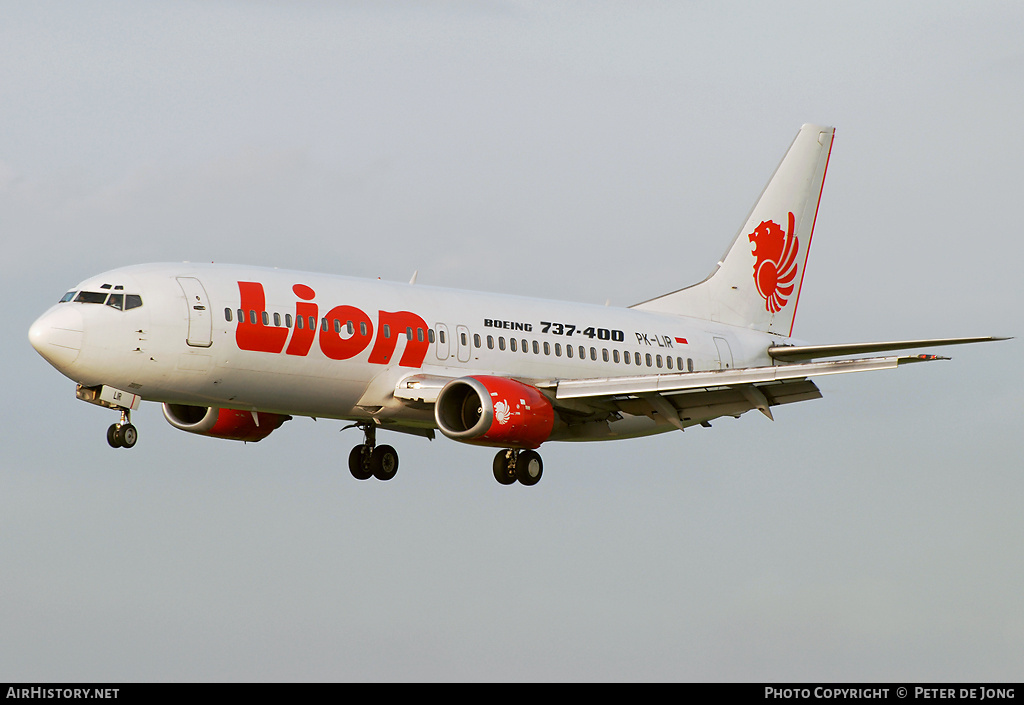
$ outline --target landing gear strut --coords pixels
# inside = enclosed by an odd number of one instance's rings
[[[543,471],[543,463],[540,455],[536,451],[530,450],[505,449],[498,452],[493,460],[493,471],[495,479],[502,485],[510,485],[517,481],[524,486],[531,486],[537,484],[541,478]]]
[[[389,445],[376,445],[375,431],[377,427],[372,423],[360,423],[354,424],[364,431],[364,443],[356,446],[350,451],[348,464],[351,473],[357,480],[366,480],[372,477],[382,481],[390,480],[396,475],[399,463],[397,451]]]
[[[138,437],[137,429],[130,423],[130,410],[126,409],[121,409],[121,421],[110,426],[107,431],[107,440],[109,445],[114,448],[131,448],[136,444]]]

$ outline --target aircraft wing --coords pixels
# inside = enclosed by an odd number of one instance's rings
[[[654,375],[570,380],[560,380],[553,382],[556,400],[656,393],[663,394],[683,393],[690,390],[772,383],[824,375],[887,369],[903,364],[941,359],[949,359],[930,355],[907,357],[885,357],[792,364],[774,366]]]
[[[977,337],[931,339],[862,343],[795,346],[791,345],[775,346],[768,348],[768,354],[774,359],[785,362],[798,362],[812,359],[904,350],[921,347],[933,347],[1005,340],[1008,338],[986,336]]]
[[[770,406],[821,398],[820,390],[807,378],[834,374],[891,369],[903,364],[948,359],[932,355],[899,357],[895,356],[788,364],[760,367],[694,372],[577,379],[521,380],[543,391],[563,417],[581,422],[608,419],[621,412],[655,418],[659,416],[680,429],[724,416],[736,416],[756,408],[771,419]],[[408,403],[428,406],[435,403],[441,390],[454,378],[422,374],[405,377],[395,389],[394,396]]]
[[[618,411],[649,416],[659,415],[680,429],[723,416],[736,416],[755,408],[772,420],[771,406],[819,398],[821,393],[809,377],[887,369],[910,363],[947,359],[931,355],[903,357],[884,357],[790,364],[773,366],[698,372],[596,379],[558,380],[548,386],[554,393],[556,407],[582,403],[600,408],[611,402]]]

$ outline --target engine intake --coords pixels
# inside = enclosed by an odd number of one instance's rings
[[[171,425],[181,430],[200,435],[224,439],[256,442],[266,437],[292,417],[285,415],[262,412],[252,412],[240,410],[163,403],[163,414]]]
[[[457,441],[508,448],[536,448],[550,437],[554,426],[555,414],[551,402],[535,387],[507,378],[492,376],[472,376],[455,379],[447,383],[438,395],[434,410],[436,423],[443,434]]]

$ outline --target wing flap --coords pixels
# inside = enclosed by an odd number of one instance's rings
[[[822,396],[816,385],[808,380],[791,380],[757,385],[742,385],[734,387],[721,387],[710,390],[691,390],[669,395],[646,393],[637,396],[620,398],[615,403],[621,412],[637,416],[647,416],[655,420],[659,415],[678,428],[682,428],[706,423],[711,420],[725,416],[738,416],[756,408],[770,418],[770,413],[765,413],[768,407],[816,399]]]
[[[789,364],[776,366],[656,375],[566,380],[554,381],[556,400],[625,396],[635,396],[651,393],[671,395],[693,390],[746,385],[760,385],[768,383],[802,379],[813,376],[891,369],[901,364],[942,359],[934,356],[900,357],[885,357]]]

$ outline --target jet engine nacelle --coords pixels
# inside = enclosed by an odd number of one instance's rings
[[[292,417],[270,413],[163,403],[163,414],[171,425],[181,430],[201,435],[224,439],[254,442],[261,440]]]
[[[459,441],[506,448],[536,448],[551,436],[556,414],[551,403],[536,387],[502,377],[478,375],[460,378],[448,382],[438,395],[435,406],[435,419],[440,430],[448,437]]]

